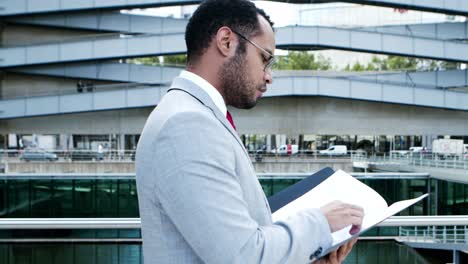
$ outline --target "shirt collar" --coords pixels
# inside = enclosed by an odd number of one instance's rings
[[[223,98],[217,89],[207,81],[198,75],[194,73],[184,70],[182,70],[182,71],[179,76],[179,77],[193,82],[194,83],[206,92],[220,111],[226,116],[227,114],[227,108],[226,106]]]

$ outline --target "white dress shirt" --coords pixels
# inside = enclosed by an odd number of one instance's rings
[[[207,81],[198,75],[194,73],[184,70],[180,73],[179,77],[182,78],[192,81],[194,83],[204,90],[207,93],[214,103],[218,108],[224,115],[225,117],[227,114],[227,108],[226,106],[223,98],[217,89],[213,86]]]

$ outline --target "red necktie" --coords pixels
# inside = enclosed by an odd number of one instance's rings
[[[233,119],[229,111],[227,111],[226,117],[234,129],[235,131],[236,129],[236,127],[234,123]]]

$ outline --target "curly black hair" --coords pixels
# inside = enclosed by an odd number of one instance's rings
[[[221,27],[226,26],[242,34],[247,37],[251,37],[261,32],[257,15],[260,15],[266,19],[273,28],[273,23],[263,9],[258,8],[251,2],[247,0],[207,0],[202,2],[189,21],[186,28],[185,37],[187,48],[188,63],[194,62],[205,52],[214,36]],[[240,38],[240,43],[236,53],[242,53],[245,51],[245,41]]]

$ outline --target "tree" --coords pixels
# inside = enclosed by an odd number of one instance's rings
[[[274,66],[274,69],[281,70],[328,70],[332,68],[331,61],[329,58],[325,58],[324,56],[320,54],[316,58],[314,54],[306,51],[291,51],[285,56],[279,56],[277,62]]]
[[[179,55],[163,56],[163,65],[172,66],[170,65],[177,66],[185,66],[187,62],[187,55],[185,54],[181,54]]]
[[[140,58],[130,59],[129,62],[132,63],[136,64],[151,65],[159,65],[159,58],[157,57],[142,57],[144,58]]]
[[[381,57],[373,56],[371,60],[367,65],[357,62],[351,66],[349,64],[343,69],[346,71],[390,71],[388,70],[397,71],[406,71],[427,70],[431,71],[438,70],[444,70],[455,69],[459,68],[460,64],[455,62],[439,61],[407,57],[403,57],[399,56],[390,55],[382,58]]]
[[[418,65],[418,59],[414,58],[405,57],[389,55],[387,59],[387,63],[389,71],[390,70],[416,70]]]
[[[187,61],[187,55],[185,54],[180,54],[178,55],[159,56],[151,57],[138,58],[130,60],[130,62],[138,64],[150,65],[155,66],[155,65],[168,66],[185,66]]]

